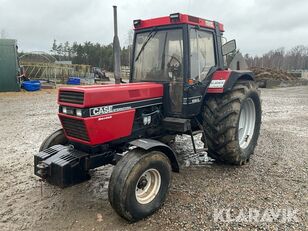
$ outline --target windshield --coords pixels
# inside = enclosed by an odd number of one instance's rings
[[[174,29],[172,30],[164,30],[147,32],[143,33],[139,33],[136,35],[136,39],[134,63],[134,70],[133,77],[134,81],[168,81],[172,80],[183,81],[183,67],[182,63],[183,57],[183,48],[182,29]]]

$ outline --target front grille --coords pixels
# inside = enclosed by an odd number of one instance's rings
[[[61,102],[65,102],[75,104],[83,104],[84,98],[84,93],[82,92],[66,91],[60,91],[59,96],[59,101]]]
[[[61,119],[62,124],[65,131],[68,136],[76,138],[87,141],[90,141],[86,128],[86,127],[83,120],[80,120],[64,117],[59,118]]]

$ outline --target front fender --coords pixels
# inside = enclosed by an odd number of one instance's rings
[[[136,139],[138,140],[131,141],[130,144],[132,145],[140,148],[147,151],[158,151],[162,152],[169,158],[173,172],[179,172],[179,165],[175,152],[167,145],[159,141],[151,139]]]

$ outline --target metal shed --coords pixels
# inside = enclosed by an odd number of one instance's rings
[[[16,44],[17,46],[17,44],[16,40],[10,39],[0,39],[0,92],[17,91],[21,90],[17,79],[18,71],[17,49]]]
[[[239,52],[238,52],[233,56],[232,60],[231,60],[229,65],[228,65],[231,70],[248,70],[248,66],[245,59],[241,53]]]

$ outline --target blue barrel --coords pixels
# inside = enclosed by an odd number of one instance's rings
[[[80,85],[80,78],[78,77],[69,77],[67,83],[67,84],[76,85]]]
[[[24,81],[22,84],[22,86],[25,90],[30,91],[36,91],[41,89],[41,84],[39,80],[33,80],[29,81]]]

